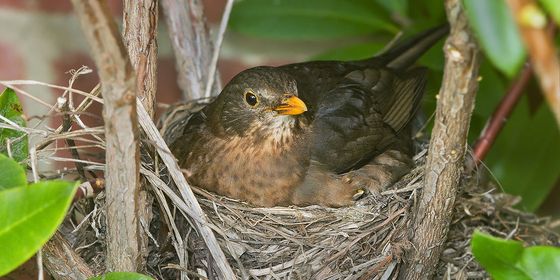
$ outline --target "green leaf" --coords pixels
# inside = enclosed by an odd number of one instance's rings
[[[230,19],[229,27],[241,33],[262,38],[304,40],[331,39],[370,34],[380,31],[386,31],[394,33],[398,32],[397,27],[391,23],[386,12],[371,0],[355,0],[351,1],[341,0],[277,0],[273,1],[251,0],[246,0],[235,3]]]
[[[472,237],[471,246],[473,254],[477,260],[492,276],[495,280],[506,279],[516,280],[531,279],[522,270],[516,267],[516,263],[520,258],[523,252],[523,247],[520,243],[512,241],[501,239],[476,231],[475,230]]]
[[[560,1],[556,0],[540,0],[540,2],[544,7],[547,12],[553,17],[558,24],[560,24]]]
[[[494,279],[499,280],[503,279],[520,280],[530,279],[539,280],[557,279],[560,274],[560,248],[548,246],[537,246],[524,248],[520,242],[497,238],[479,231],[474,231],[471,242],[471,246],[473,254],[477,260],[487,271]]]
[[[12,159],[0,153],[0,191],[5,189],[17,187],[22,186],[27,186],[27,181],[25,171],[21,165],[20,165]]]
[[[524,62],[526,54],[515,23],[513,18],[509,9],[503,0],[464,0],[467,15],[470,24],[477,36],[485,53],[495,66],[508,76],[513,77],[518,71]]]
[[[26,159],[28,155],[28,136],[23,132],[6,128],[0,128],[0,153],[8,154],[7,146],[6,146],[8,138],[11,142],[10,147],[11,155],[16,161],[20,162]],[[23,111],[19,100],[15,92],[11,88],[6,88],[0,96],[0,114],[15,123],[22,127],[26,127],[26,122],[22,117]]]
[[[519,266],[533,279],[546,280],[550,279],[551,280],[557,279],[560,274],[560,248],[545,246],[533,246],[525,249],[522,256]]]
[[[540,106],[537,112],[532,115],[529,111],[527,97],[524,96],[515,109],[488,155],[487,164],[506,192],[522,197],[521,206],[524,210],[531,211],[536,210],[548,195],[560,175],[560,141],[560,135],[554,118],[548,106]]]
[[[362,43],[330,50],[322,54],[312,57],[311,60],[356,60],[368,58],[373,56],[383,49],[386,44],[382,43],[372,42]]]
[[[88,280],[152,280],[154,279],[150,277],[142,274],[129,272],[113,272],[105,274],[104,275],[91,278]]]
[[[391,13],[396,14],[402,17],[405,17],[408,13],[408,0],[375,0],[378,4],[382,6]]]
[[[52,236],[63,219],[75,192],[77,184],[64,181],[46,181],[26,186],[8,189],[0,192],[0,247],[2,251],[0,255],[0,276],[7,274],[27,260]]]

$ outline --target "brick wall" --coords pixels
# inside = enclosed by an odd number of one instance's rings
[[[0,80],[26,79],[67,86],[70,76],[67,72],[72,69],[77,69],[84,65],[94,69],[94,64],[89,54],[89,49],[76,17],[74,16],[70,0],[0,0]],[[266,41],[246,37],[228,31],[225,38],[218,67],[224,85],[236,74],[249,67],[259,65],[275,65],[304,60],[311,54],[320,52],[325,43],[294,43]],[[172,51],[164,22],[160,21],[158,33],[159,57],[158,64],[158,102],[171,103],[178,101],[180,97]],[[225,4],[225,0],[203,0],[211,29],[217,29]],[[61,91],[35,86],[25,86],[25,90],[50,104],[54,103]],[[18,271],[10,275],[4,279],[36,279],[35,262],[30,261]],[[23,107],[27,116],[41,115],[47,112],[49,108],[22,96]],[[95,72],[82,77],[74,84],[75,88],[88,91],[99,82]],[[122,2],[118,0],[107,0],[116,19],[122,18]],[[101,106],[97,105],[91,111],[95,117],[85,117],[90,125],[101,124]],[[60,118],[49,119],[49,126],[54,127],[60,124]],[[55,166],[60,169],[60,163]]]

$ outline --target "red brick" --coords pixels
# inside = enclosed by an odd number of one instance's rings
[[[218,63],[218,70],[220,71],[220,75],[222,82],[223,85],[227,84],[232,78],[240,72],[250,67],[252,67],[238,60],[224,59],[220,59]]]
[[[24,59],[15,47],[6,43],[0,42],[0,80],[6,80],[23,79],[25,76],[25,68]],[[3,91],[5,87],[0,85],[0,91]]]
[[[158,69],[157,80],[158,78],[156,101],[162,103],[171,104],[177,102],[181,99],[181,92],[178,86],[177,81],[177,72],[175,66],[175,62],[173,57],[160,57],[158,61]]]
[[[70,0],[0,0],[0,7],[7,8],[22,10],[36,11],[40,11],[50,13],[64,13],[68,14],[73,12],[73,7]],[[114,15],[120,18],[122,15],[123,9],[123,5],[121,0],[108,0],[108,5]]]
[[[26,0],[0,0],[0,6],[1,8],[20,9],[26,9],[28,6],[30,1]]]

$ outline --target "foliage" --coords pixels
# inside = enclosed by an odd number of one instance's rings
[[[90,278],[89,280],[152,280],[154,279],[150,277],[142,274],[129,272],[110,272],[112,273],[103,274],[105,275]]]
[[[2,154],[0,154],[0,191],[11,188],[27,185],[27,181],[23,167],[13,160]]]
[[[477,231],[475,231],[472,238],[471,245],[473,254],[478,261],[490,274],[495,280],[506,279],[514,280],[545,279],[556,279],[560,273],[560,248],[548,246],[535,246],[526,248],[519,242],[497,238]]]
[[[57,180],[49,181],[43,181],[33,184],[27,185],[24,169],[14,161],[2,155],[0,159],[0,168],[3,172],[0,177],[0,247],[3,251],[0,255],[0,276],[7,274],[27,260],[52,236],[63,219],[76,190],[76,183]]]
[[[293,40],[312,39],[332,42],[334,37],[339,47],[312,58],[321,60],[340,59],[359,59],[369,57],[378,52],[394,35],[394,26],[398,26],[406,36],[445,22],[444,6],[440,0],[374,0],[370,1],[322,0],[299,1],[295,0],[278,0],[272,1],[244,0],[234,6],[230,23],[231,29],[250,36],[271,39]],[[536,210],[549,193],[560,175],[560,146],[560,136],[548,106],[540,106],[522,99],[490,153],[486,163],[505,191],[523,196],[522,207],[527,210]],[[468,139],[474,144],[492,113],[525,60],[526,55],[516,27],[504,0],[463,0],[470,21],[487,59],[483,59],[480,71],[481,81]],[[435,46],[419,62],[430,69],[432,74],[428,83],[424,105],[426,112],[433,112],[435,101],[442,75],[443,58],[442,45]],[[558,8],[555,0],[541,0],[545,8],[558,20]],[[530,92],[538,96],[539,92]]]
[[[338,0],[310,0],[306,1],[294,0],[272,1],[246,0],[238,3],[236,9],[232,11],[230,28],[246,34],[278,39],[315,39],[338,38],[353,35],[365,35],[380,30],[397,32],[398,30],[381,11],[383,10],[371,0],[342,1]]]
[[[7,144],[7,140],[10,139],[10,147],[11,155],[16,161],[20,162],[26,159],[28,155],[28,139],[27,134],[21,131],[5,128],[0,128],[0,153],[8,154]],[[15,92],[11,88],[6,88],[0,96],[0,114],[21,127],[25,127],[26,123],[22,116],[23,112],[20,102]]]
[[[478,38],[481,45],[488,57],[497,68],[510,77],[513,77],[518,71],[525,60],[526,54],[511,12],[504,1],[470,0],[463,0],[469,21]]]

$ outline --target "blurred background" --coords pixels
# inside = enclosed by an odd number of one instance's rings
[[[410,35],[445,22],[445,14],[440,0],[269,0],[246,0],[235,2],[221,52],[218,68],[224,85],[236,74],[249,67],[260,65],[275,65],[317,59],[357,59],[369,57],[378,52],[398,34]],[[79,68],[83,65],[95,68],[86,42],[69,0],[0,0],[0,80],[28,79],[66,86],[70,77],[69,70]],[[524,94],[481,168],[488,169],[487,177],[495,179],[500,189],[522,197],[520,209],[545,215],[560,216],[560,138],[558,127],[534,79],[526,89]],[[465,0],[465,5],[474,28],[481,41],[484,52],[480,73],[480,86],[469,134],[469,143],[474,144],[489,117],[516,77],[527,57],[507,8],[503,1]],[[181,100],[181,93],[178,86],[173,54],[164,21],[160,20],[158,35],[159,55],[157,100],[167,105]],[[423,102],[427,118],[433,114],[442,74],[443,62],[442,41],[418,62],[429,68],[431,76]],[[203,0],[212,39],[214,38],[226,1],[222,0]],[[27,87],[30,93],[53,104],[61,92],[48,90],[44,87]],[[79,78],[73,87],[87,91],[91,90],[98,82],[97,74],[93,73]],[[40,115],[46,112],[45,107],[27,98],[22,98],[24,109],[27,115]],[[110,7],[119,23],[122,16],[122,0],[109,0]],[[24,266],[18,275],[8,279],[26,279]],[[29,279],[37,277],[34,271],[29,271]],[[93,118],[93,122],[101,123],[101,117]],[[100,107],[94,109],[99,117]],[[556,35],[557,47],[560,40]]]
[[[368,57],[378,52],[401,31],[405,36],[445,22],[445,15],[441,1],[431,0],[414,1],[404,0],[304,0],[244,0],[235,3],[222,49],[218,67],[224,84],[241,70],[258,65],[276,65],[315,59],[356,59]],[[0,80],[29,79],[66,86],[72,69],[77,69],[83,65],[94,68],[86,43],[69,0],[0,0]],[[520,208],[545,215],[558,215],[560,210],[560,139],[558,128],[536,82],[532,81],[488,156],[485,165],[503,190],[522,197]],[[477,139],[487,120],[516,76],[526,57],[523,45],[506,39],[511,37],[518,38],[507,9],[502,1],[464,0],[477,35],[484,37],[480,30],[491,32],[498,42],[493,48],[483,41],[485,55],[480,71],[480,89],[469,135],[471,145]],[[159,24],[158,102],[167,104],[179,101],[182,96],[178,87],[173,55],[164,21]],[[431,77],[424,100],[425,113],[429,117],[433,113],[443,67],[442,42],[421,59],[420,63],[431,70]],[[214,39],[226,0],[203,0],[204,7],[212,38]],[[89,91],[99,81],[93,72],[78,79],[75,88]],[[52,103],[60,93],[47,91],[42,87],[28,87],[30,93]],[[24,109],[28,115],[40,115],[45,108],[24,97]],[[122,1],[109,0],[110,7],[118,21],[122,16]],[[495,3],[482,10],[483,1]]]

